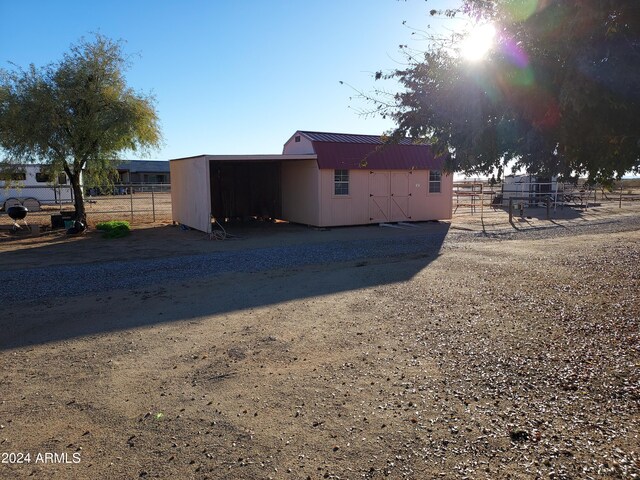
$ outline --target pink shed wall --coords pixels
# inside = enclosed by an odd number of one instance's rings
[[[318,226],[320,225],[319,208],[320,203],[319,180],[319,171],[317,167],[317,160],[311,160],[286,161],[282,163],[281,170],[282,212],[282,217],[288,221],[304,224]]]
[[[300,141],[295,143],[295,137],[299,135],[295,134],[285,143],[283,150],[283,154],[291,154],[295,155],[302,154],[314,154],[315,152],[311,141],[304,136],[300,134]]]
[[[321,169],[320,174],[320,195],[319,206],[320,222],[317,226],[334,226],[353,225],[383,222],[441,220],[451,218],[452,196],[452,175],[442,175],[441,193],[429,193],[429,170],[402,171],[388,170],[377,170],[372,173],[368,170],[349,170],[349,196],[334,196],[334,169]],[[403,190],[411,195],[404,198],[404,205],[399,197],[391,197],[392,190],[391,185],[392,175],[405,178],[406,185]],[[386,219],[371,197],[371,193],[379,194],[378,201],[385,211]],[[396,185],[396,195],[398,195],[398,186]]]
[[[436,219],[452,219],[453,201],[453,174],[442,175],[442,186],[443,196],[434,209],[434,212],[438,215]]]
[[[319,201],[321,226],[333,226],[365,224],[369,223],[368,207],[369,195],[368,191],[369,177],[369,171],[349,170],[349,195],[343,196],[338,196],[334,195],[334,170],[330,169],[323,169],[318,172],[320,172],[320,189],[321,193]]]
[[[209,162],[205,156],[170,161],[172,212],[173,221],[207,233],[211,233],[211,198],[209,174]]]
[[[452,215],[453,179],[453,175],[442,175],[441,180],[441,193],[429,193],[429,171],[425,170],[413,171],[412,179],[409,183],[409,190],[412,195],[411,212],[414,221],[438,220],[451,219]]]

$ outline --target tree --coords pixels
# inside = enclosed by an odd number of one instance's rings
[[[460,55],[459,46],[464,34],[437,38],[427,50],[418,55],[408,52],[408,66],[385,75],[377,74],[376,78],[397,79],[403,88],[390,102],[375,98],[378,113],[393,118],[397,125],[392,136],[408,136],[425,139],[441,152],[451,153],[449,168],[458,171],[489,174],[496,169],[500,172],[509,161],[533,174],[568,176],[587,173],[593,181],[622,176],[627,171],[640,171],[640,4],[635,0],[549,0],[542,2],[519,0],[462,0],[459,8],[442,12],[432,10],[431,15],[464,16],[477,23],[492,23],[496,30],[496,45],[482,62],[470,63]]]
[[[46,164],[52,173],[64,171],[70,180],[74,195],[76,220],[86,221],[82,180],[85,169],[98,178],[113,170],[112,163],[122,151],[139,151],[144,154],[159,145],[161,136],[154,98],[134,91],[128,87],[123,75],[130,64],[123,54],[121,42],[116,42],[97,34],[92,41],[81,40],[57,63],[38,68],[32,65],[26,70],[16,67],[12,71],[0,70],[0,146],[5,152],[7,161],[12,164],[34,162]]]

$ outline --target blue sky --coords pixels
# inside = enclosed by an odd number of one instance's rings
[[[95,32],[126,41],[125,53],[135,55],[126,79],[133,88],[156,96],[165,144],[152,158],[167,159],[200,154],[280,153],[284,142],[298,129],[355,133],[378,134],[394,126],[389,120],[362,117],[356,110],[365,104],[350,99],[355,93],[341,81],[366,91],[374,88],[373,71],[397,68],[403,59],[397,45],[412,43],[411,30],[402,24],[403,20],[415,28],[424,28],[435,21],[428,14],[430,9],[457,5],[456,0],[346,0],[307,1],[157,0],[112,0],[107,2],[10,0],[0,0],[0,68],[10,67],[9,62],[25,67],[32,63],[39,66],[58,60],[71,44]]]

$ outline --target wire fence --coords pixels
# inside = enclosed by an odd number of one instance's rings
[[[616,204],[620,207],[631,202],[637,202],[640,206],[640,187],[633,183],[629,185],[622,182],[612,188],[598,185],[552,182],[526,182],[508,183],[492,185],[481,182],[472,181],[470,182],[455,182],[453,186],[453,213],[478,213],[482,214],[488,206],[494,209],[509,209],[516,208],[521,212],[526,208],[532,208],[543,207],[555,210],[569,207],[585,209],[605,203],[610,204]]]
[[[597,186],[553,183],[539,183],[492,185],[480,182],[455,182],[453,189],[453,214],[483,213],[490,209],[516,209],[522,212],[524,208],[541,207],[556,209],[568,206],[585,209],[603,202],[620,205],[636,202],[640,208],[640,186],[616,185],[612,190]],[[172,221],[170,184],[114,184],[116,185],[84,187],[86,215],[90,225],[109,220],[126,220],[134,224],[168,222]],[[12,205],[23,205],[29,209],[27,220],[30,224],[52,225],[57,221],[54,217],[70,219],[74,212],[74,197],[70,185],[40,186],[0,188],[0,226],[12,225],[13,221],[5,212]]]
[[[93,224],[109,220],[126,220],[134,224],[150,223],[171,221],[171,190],[169,184],[117,184],[106,186],[84,187],[85,205],[88,223]],[[0,226],[14,223],[6,213],[7,208],[14,205],[23,205],[29,209],[27,221],[32,224],[46,225],[55,223],[55,215],[70,219],[74,212],[74,196],[70,185],[57,185],[55,186],[31,186],[20,188],[0,189]]]

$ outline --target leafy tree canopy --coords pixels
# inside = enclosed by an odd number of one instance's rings
[[[95,177],[104,178],[113,171],[112,163],[122,151],[138,151],[143,154],[159,145],[161,136],[154,98],[135,91],[126,85],[124,73],[130,65],[123,54],[121,42],[116,42],[97,34],[91,41],[83,40],[72,46],[59,62],[38,68],[33,65],[26,69],[15,67],[11,70],[0,70],[0,146],[4,152],[6,162],[12,164],[37,162],[46,164],[51,172],[66,172],[73,187],[77,219],[86,220],[81,182],[82,172],[89,172]]]
[[[397,126],[392,136],[409,136],[430,142],[441,152],[451,152],[450,169],[470,174],[500,172],[509,161],[532,174],[569,176],[587,174],[594,182],[621,176],[628,171],[640,171],[640,3],[636,0],[462,0],[458,8],[442,12],[433,10],[430,15],[463,16],[478,24],[492,23],[496,31],[495,45],[482,61],[470,62],[459,53],[464,33],[433,39],[428,49],[417,54],[406,49],[408,66],[385,75],[377,73],[375,78],[396,78],[404,89],[387,101],[375,98],[377,112],[394,119]]]

